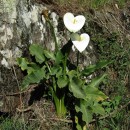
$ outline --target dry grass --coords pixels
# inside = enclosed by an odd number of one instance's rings
[[[37,0],[35,1],[44,5],[49,9],[56,12],[58,15],[62,17],[66,12],[72,12],[74,14],[80,14],[86,12],[88,10],[92,9],[99,10],[108,6],[115,6],[115,5],[119,6],[119,8],[125,7],[123,6],[130,0],[115,0],[117,1],[111,0]]]

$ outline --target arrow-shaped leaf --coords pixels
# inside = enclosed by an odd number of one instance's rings
[[[75,97],[78,98],[85,99],[86,96],[85,95],[84,91],[82,89],[82,81],[77,78],[73,78],[70,82],[69,87],[70,92],[72,92]]]
[[[36,61],[41,64],[42,63],[46,60],[45,59],[42,46],[41,46],[37,44],[31,44],[29,48],[29,50],[32,56],[35,56]]]
[[[101,61],[97,63],[94,65],[90,65],[85,68],[81,73],[83,74],[81,75],[86,75],[87,76],[91,74],[97,70],[102,68],[105,67],[111,63],[113,62],[111,60],[111,62],[104,60],[105,61]]]
[[[54,52],[51,52],[47,50],[44,50],[44,55],[49,59],[55,60],[55,57]]]
[[[37,70],[26,76],[25,77],[23,81],[21,86],[22,88],[22,90],[27,88],[29,84],[35,83],[39,83],[45,76],[45,67],[40,68],[42,69]]]

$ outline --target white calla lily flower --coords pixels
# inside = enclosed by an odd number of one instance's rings
[[[89,35],[85,33],[84,33],[80,35],[80,40],[76,41],[78,40],[74,41],[74,39],[72,42],[79,52],[81,52],[85,50],[89,43],[90,39]]]
[[[75,17],[74,16],[72,13],[66,13],[64,16],[63,20],[66,27],[70,32],[74,32],[74,33],[80,30],[83,26],[85,22],[85,17],[83,15],[79,15]]]

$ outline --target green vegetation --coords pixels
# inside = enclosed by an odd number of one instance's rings
[[[119,130],[123,129],[125,130],[129,129],[129,124],[130,118],[128,115],[129,111],[127,107],[127,104],[130,98],[127,87],[126,88],[127,83],[125,81],[129,74],[129,66],[130,51],[128,42],[125,38],[122,46],[121,43],[118,39],[120,35],[117,31],[110,34],[104,35],[100,32],[92,37],[92,42],[96,44],[98,58],[100,62],[94,65],[86,66],[81,72],[79,67],[72,64],[71,61],[67,58],[69,54],[68,50],[63,54],[62,50],[56,49],[56,51],[52,52],[48,50],[37,44],[32,44],[29,49],[30,53],[35,59],[35,61],[30,61],[25,58],[19,58],[18,63],[22,70],[27,71],[27,74],[23,81],[22,86],[22,90],[26,89],[29,85],[33,83],[44,84],[48,88],[45,93],[50,96],[51,96],[54,102],[56,111],[59,118],[65,118],[68,112],[70,115],[70,107],[74,114],[74,118],[77,130],[82,130],[88,128],[85,126],[89,126],[89,123],[93,122],[94,128],[96,130],[104,130],[115,129]],[[94,72],[105,67],[105,71],[108,75],[106,79],[106,73],[93,79],[88,83],[85,82],[84,76],[86,77],[90,75]],[[96,6],[104,4],[107,1],[95,1],[95,5],[91,5],[92,7],[97,8]],[[71,100],[71,104],[67,103],[64,101]],[[114,61],[108,66],[106,66],[110,63],[105,61]],[[92,27],[87,30],[93,32]],[[74,68],[73,69],[69,66],[71,63]],[[104,73],[103,68],[99,73]],[[56,47],[58,43],[55,41]],[[107,101],[107,96],[108,94],[109,98]],[[95,120],[94,116],[95,117],[99,120]],[[123,106],[123,109],[120,108]],[[70,105],[74,104],[73,106]],[[123,120],[126,119],[126,121]]]
[[[89,26],[92,21],[90,20],[88,24],[89,27],[85,31],[92,35],[91,42],[96,45],[96,52],[99,62],[95,64],[86,67],[82,70],[77,66],[71,63],[71,62],[68,58],[69,52],[64,53],[58,49],[54,52],[47,50],[41,46],[37,44],[32,44],[29,49],[30,54],[33,58],[33,60],[29,60],[26,58],[19,58],[18,63],[22,70],[28,72],[22,83],[21,91],[27,89],[29,85],[35,83],[40,84],[44,84],[47,88],[46,95],[48,95],[49,101],[51,98],[55,105],[55,109],[59,118],[65,119],[66,115],[69,117],[71,114],[70,110],[74,112],[73,119],[77,129],[80,130],[85,129],[86,123],[90,130],[130,130],[130,110],[129,106],[130,96],[130,90],[128,82],[130,74],[130,47],[129,40],[123,36],[123,42],[119,39],[121,34],[117,31],[110,33],[105,33],[96,29],[91,26]],[[28,123],[26,124],[22,123],[22,120],[15,120],[7,118],[1,122],[0,126],[1,130],[13,130],[17,129],[22,130],[34,130],[38,128],[37,124],[31,125]],[[113,3],[113,0],[80,0],[76,3],[94,8],[96,9],[107,4]],[[84,76],[87,77],[98,70],[101,75],[96,77],[86,84]],[[70,4],[72,1],[57,0],[61,5]],[[124,0],[116,0],[117,4],[122,7],[126,1]],[[74,66],[71,69],[70,64]],[[71,102],[66,102],[66,100]],[[89,125],[91,123],[92,127]],[[113,62],[106,62],[111,61]]]
[[[127,122],[123,122],[123,119],[126,118],[126,113],[128,113],[127,108],[127,103],[130,98],[127,94],[127,88],[125,87],[127,83],[125,81],[129,74],[129,67],[129,61],[130,53],[128,40],[124,38],[123,47],[118,39],[120,35],[117,31],[110,34],[104,35],[100,32],[92,37],[92,42],[96,43],[97,49],[98,58],[101,62],[97,64],[85,67],[82,71],[74,65],[76,69],[70,69],[68,65],[72,62],[67,59],[69,54],[68,50],[65,55],[58,49],[53,53],[43,48],[39,45],[32,44],[29,49],[31,55],[35,57],[35,62],[29,62],[26,58],[21,58],[17,61],[22,70],[27,70],[28,75],[25,78],[22,85],[25,89],[29,84],[34,83],[39,83],[44,82],[48,87],[55,104],[56,109],[58,117],[65,117],[70,108],[69,104],[65,104],[65,99],[74,99],[74,106],[73,110],[75,110],[75,121],[77,130],[84,129],[86,123],[87,125],[93,121],[93,115],[100,119],[98,121],[94,120],[95,129],[113,129],[128,128],[129,117],[127,117]],[[103,60],[113,61],[111,65],[106,68],[108,77],[104,81],[105,74],[99,77],[94,78],[90,83],[86,83],[82,76],[88,76],[92,74],[96,70],[102,68],[108,64],[108,62],[104,62]],[[103,91],[107,95],[109,95],[109,100],[101,101],[107,98],[99,89]],[[87,31],[93,32],[91,26]],[[124,110],[120,109],[123,104]],[[103,69],[100,73],[104,73]],[[102,85],[98,84],[102,82]],[[79,86],[83,86],[80,89]],[[94,108],[98,108],[95,110]]]
[[[64,46],[60,49],[57,48],[57,43],[55,40],[55,46],[56,48],[54,52],[51,51],[44,48],[40,45],[36,44],[31,44],[29,48],[29,53],[30,51],[31,56],[33,56],[35,60],[29,61],[28,59],[24,58],[19,58],[18,60],[18,64],[21,68],[23,71],[27,71],[27,75],[25,76],[23,81],[21,85],[21,90],[24,90],[28,88],[30,84],[36,83],[38,84],[42,84],[47,87],[47,91],[44,92],[49,96],[48,91],[54,102],[56,111],[59,118],[65,118],[68,112],[70,115],[70,107],[73,111],[73,117],[71,117],[75,119],[74,124],[75,122],[77,130],[81,130],[87,128],[89,124],[93,119],[93,115],[103,115],[106,113],[102,104],[103,100],[107,99],[108,98],[103,92],[98,89],[99,84],[104,80],[107,75],[105,74],[100,75],[102,76],[97,76],[90,81],[92,82],[86,82],[88,76],[92,74],[96,71],[107,66],[111,63],[105,60],[95,63],[97,64],[87,66],[81,69],[78,62],[79,60],[79,52],[76,53],[78,53],[77,58],[77,65],[73,64],[68,58],[70,53],[71,47],[71,46],[64,50]],[[67,46],[74,41],[69,41],[65,46]],[[51,24],[50,22],[49,20],[49,24]],[[70,63],[72,67],[70,67]],[[71,103],[69,101],[70,99]]]
[[[110,34],[110,33],[106,35],[101,31],[101,32],[93,36],[92,39],[93,43],[96,44],[98,57],[101,60],[105,59],[108,60],[108,59],[113,61],[113,62],[107,69],[108,78],[105,81],[100,87],[100,89],[104,91],[107,94],[105,95],[109,95],[109,101],[103,103],[105,108],[106,112],[111,114],[102,119],[97,121],[95,125],[96,125],[95,129],[98,130],[110,130],[108,129],[117,130],[115,129],[119,130],[123,129],[124,130],[129,130],[130,126],[129,121],[130,123],[130,119],[129,112],[130,114],[129,107],[130,94],[129,87],[128,88],[129,84],[128,78],[130,74],[130,60],[129,62],[130,56],[130,47],[129,40],[125,37],[123,37],[123,41],[121,41],[119,40],[121,36],[115,29],[115,32],[114,32]],[[92,29],[88,30],[90,31],[91,30],[92,32]]]
[[[1,117],[0,121],[1,120],[0,126],[0,130],[38,130],[34,128],[36,128],[35,124],[33,125],[32,123],[31,125],[27,124],[24,122],[23,123],[21,118],[21,120],[17,120],[13,118],[9,118],[3,119]]]

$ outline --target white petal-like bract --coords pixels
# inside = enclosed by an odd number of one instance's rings
[[[80,35],[80,40],[78,41],[72,41],[72,42],[79,52],[83,52],[85,50],[89,43],[90,39],[89,35],[85,33],[84,33]]]
[[[66,27],[70,32],[74,32],[74,33],[80,30],[84,25],[85,21],[85,17],[83,15],[79,15],[75,17],[74,16],[72,13],[66,13],[64,16],[63,20]]]

